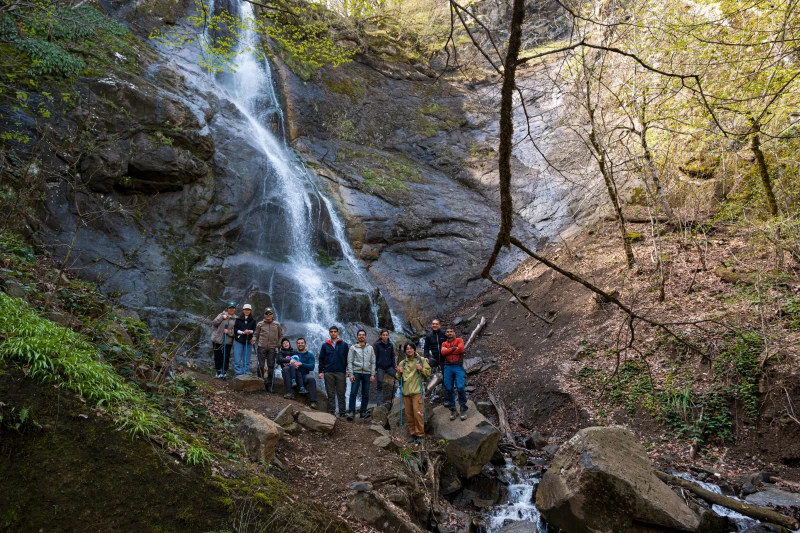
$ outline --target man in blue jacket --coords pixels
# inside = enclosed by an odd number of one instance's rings
[[[347,413],[347,407],[345,402],[347,359],[349,344],[339,337],[339,329],[335,326],[330,326],[329,331],[330,339],[321,345],[319,356],[319,378],[324,380],[328,401],[328,410],[330,414],[336,414],[336,405],[338,401],[339,417],[345,417]]]
[[[309,393],[310,409],[317,409],[317,399],[316,380],[313,372],[315,367],[315,358],[313,353],[306,351],[306,341],[303,337],[297,339],[296,344],[297,350],[296,354],[300,361],[293,361],[289,364],[294,365],[301,378],[300,382],[304,384],[304,389],[301,388],[300,394]],[[290,381],[287,377],[288,371],[284,370],[284,381]]]

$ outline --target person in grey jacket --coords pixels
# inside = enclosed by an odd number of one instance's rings
[[[370,383],[375,380],[375,374],[376,362],[375,353],[372,346],[366,343],[366,330],[358,330],[357,335],[357,344],[350,346],[347,358],[347,374],[351,384],[351,389],[349,399],[349,411],[347,419],[351,421],[355,418],[355,405],[359,387],[362,391],[360,409],[360,418],[365,419],[370,417],[368,411]]]
[[[225,379],[226,374],[229,369],[233,346],[236,304],[230,301],[226,310],[220,313],[212,322],[213,331],[211,336],[216,374],[215,377]]]

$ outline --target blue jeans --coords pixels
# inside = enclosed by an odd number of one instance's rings
[[[249,367],[249,359],[254,348],[248,344],[244,344],[239,342],[234,342],[234,348],[233,352],[234,358],[234,371],[236,376],[248,373],[247,372]]]
[[[445,365],[443,373],[445,390],[445,394],[444,405],[448,407],[455,407],[455,403],[453,395],[453,391],[454,383],[458,393],[458,402],[463,410],[465,410],[467,401],[466,397],[465,384],[466,374],[462,365]]]
[[[362,417],[366,414],[369,402],[370,379],[371,375],[367,373],[354,373],[355,380],[351,385],[351,389],[349,399],[349,412],[355,415],[355,408],[356,398],[360,387],[362,391],[361,398],[360,413]]]

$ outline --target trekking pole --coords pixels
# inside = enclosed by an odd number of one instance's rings
[[[423,382],[422,381],[420,372],[418,372],[418,377],[419,381],[421,398],[423,410],[424,423],[426,424],[427,422],[425,403],[424,396]]]
[[[400,413],[399,426],[403,426],[403,403],[404,403],[401,398],[400,407]],[[402,386],[403,388],[402,381],[402,374],[399,379],[401,394],[402,397]]]
[[[245,344],[244,353],[244,374],[248,374],[249,370],[249,366],[248,351],[249,341],[246,340]]]
[[[222,375],[221,379],[225,380],[226,378],[226,374],[227,352],[227,345],[226,340],[227,342],[227,334],[223,334],[226,336],[223,340],[223,356]]]

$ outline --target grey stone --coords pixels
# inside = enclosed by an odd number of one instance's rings
[[[443,406],[436,407],[433,411],[431,418],[431,433],[437,439],[442,439],[446,441],[445,451],[447,462],[454,466],[462,477],[470,477],[479,473],[485,464],[489,462],[497,447],[501,433],[481,415],[472,401],[468,401],[467,419],[463,421],[459,420],[451,421],[449,409]]]
[[[369,429],[373,432],[377,434],[377,436],[385,436],[389,437],[390,435],[389,431],[384,428],[384,427],[378,425],[372,424],[374,425],[370,425]]]
[[[328,413],[317,412],[313,411],[301,411],[297,417],[297,422],[308,430],[323,433],[330,433],[333,431],[336,421],[336,417]]]
[[[700,518],[678,495],[656,477],[644,448],[630,431],[617,427],[590,427],[582,430],[561,447],[539,485],[536,496],[536,504],[543,516],[552,526],[574,533],[648,533],[656,526],[684,531],[696,531],[700,524]]]
[[[291,422],[291,423],[283,425],[282,428],[285,432],[291,435],[298,435],[302,433],[302,427],[295,422]]]
[[[549,445],[544,447],[541,451],[546,455],[552,457],[554,457],[557,453],[559,451],[560,447],[556,445]]]
[[[232,390],[243,392],[256,392],[263,391],[264,383],[263,379],[255,376],[247,375],[243,374],[243,375],[236,376],[230,381]]]
[[[379,436],[373,441],[373,445],[386,451],[394,453],[398,450],[397,444],[393,441],[391,437],[387,436]]]
[[[252,461],[259,461],[270,464],[275,455],[275,448],[280,436],[280,428],[272,421],[252,410],[241,410],[236,414],[237,433],[242,441],[246,453]]]
[[[386,498],[392,503],[396,505],[402,509],[407,509],[410,505],[410,500],[408,495],[406,491],[399,488],[395,488],[388,491]]]
[[[290,424],[294,422],[299,411],[297,407],[294,403],[289,403],[283,408],[273,420],[277,425],[284,426]]]
[[[378,426],[385,427],[388,423],[388,416],[389,412],[385,405],[380,405],[373,408],[372,412],[373,424]]]
[[[480,506],[474,503],[475,499],[490,502],[488,505],[493,505],[501,502],[504,498],[506,493],[505,488],[500,481],[496,478],[483,475],[477,475],[463,481],[463,489],[475,493],[472,499],[474,505]]]
[[[506,459],[504,455],[500,451],[496,449],[493,453],[491,457],[490,462],[493,466],[506,466]]]
[[[745,501],[751,504],[764,507],[772,506],[795,507],[800,507],[800,493],[786,491],[768,484],[764,490],[747,495]]]
[[[417,526],[395,506],[376,491],[355,491],[348,499],[347,503],[348,513],[355,518],[366,523],[379,531],[390,531],[394,533],[423,533],[422,529]]]
[[[512,464],[519,467],[526,466],[528,461],[527,462],[527,457],[525,453],[520,450],[515,450],[511,453],[512,459]]]
[[[363,492],[367,492],[373,490],[373,485],[366,481],[360,481],[356,482],[350,482],[349,489],[358,491]]]
[[[529,449],[538,450],[542,449],[548,445],[547,439],[542,436],[538,431],[533,431],[525,440],[525,447]]]
[[[10,296],[16,298],[24,298],[26,295],[23,285],[16,281],[12,280],[7,280],[5,284],[5,292]]]
[[[528,521],[520,521],[516,522],[513,522],[505,526],[497,532],[499,533],[538,533],[538,529],[537,525],[532,522]]]
[[[448,496],[457,492],[462,489],[462,483],[455,468],[450,465],[445,464],[445,466],[442,472],[440,482],[440,493],[445,496]]]
[[[53,311],[48,314],[48,319],[53,322],[61,326],[65,327],[69,327],[72,322],[73,318],[70,314],[66,313],[62,313]]]
[[[487,401],[480,401],[476,402],[476,406],[479,412],[488,418],[490,417],[497,416],[497,411],[495,407],[491,402]]]

